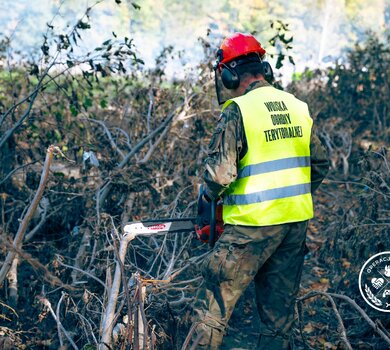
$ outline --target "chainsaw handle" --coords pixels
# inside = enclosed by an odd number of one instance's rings
[[[210,249],[213,249],[215,244],[216,228],[216,200],[212,200],[211,202],[210,221],[210,234],[209,241]]]

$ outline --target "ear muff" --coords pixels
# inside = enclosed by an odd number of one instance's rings
[[[272,83],[274,79],[273,71],[271,65],[266,61],[262,61],[262,63],[263,75],[265,79],[268,83]]]
[[[225,64],[223,64],[223,67],[221,75],[221,79],[224,86],[229,90],[238,88],[240,84],[240,78],[238,74],[232,66],[232,68]]]

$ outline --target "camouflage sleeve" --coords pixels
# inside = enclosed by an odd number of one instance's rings
[[[242,118],[238,107],[235,103],[231,103],[222,113],[209,145],[208,155],[205,161],[205,168],[203,178],[205,182],[207,195],[212,199],[218,198],[229,186],[237,177],[237,168],[238,160],[242,157],[244,133],[243,130]]]
[[[311,160],[311,191],[313,194],[318,187],[319,187],[326,175],[329,169],[329,165],[330,165],[327,154],[321,142],[318,137],[314,128],[313,129],[311,136],[310,148]]]

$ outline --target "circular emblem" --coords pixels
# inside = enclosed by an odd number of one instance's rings
[[[373,256],[366,261],[361,270],[359,276],[359,286],[360,292],[364,299],[369,305],[377,310],[384,312],[390,312],[390,250],[385,252],[379,253]]]

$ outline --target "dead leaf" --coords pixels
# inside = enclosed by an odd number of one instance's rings
[[[312,333],[314,330],[314,328],[311,323],[309,323],[304,327],[303,331],[306,333]]]

